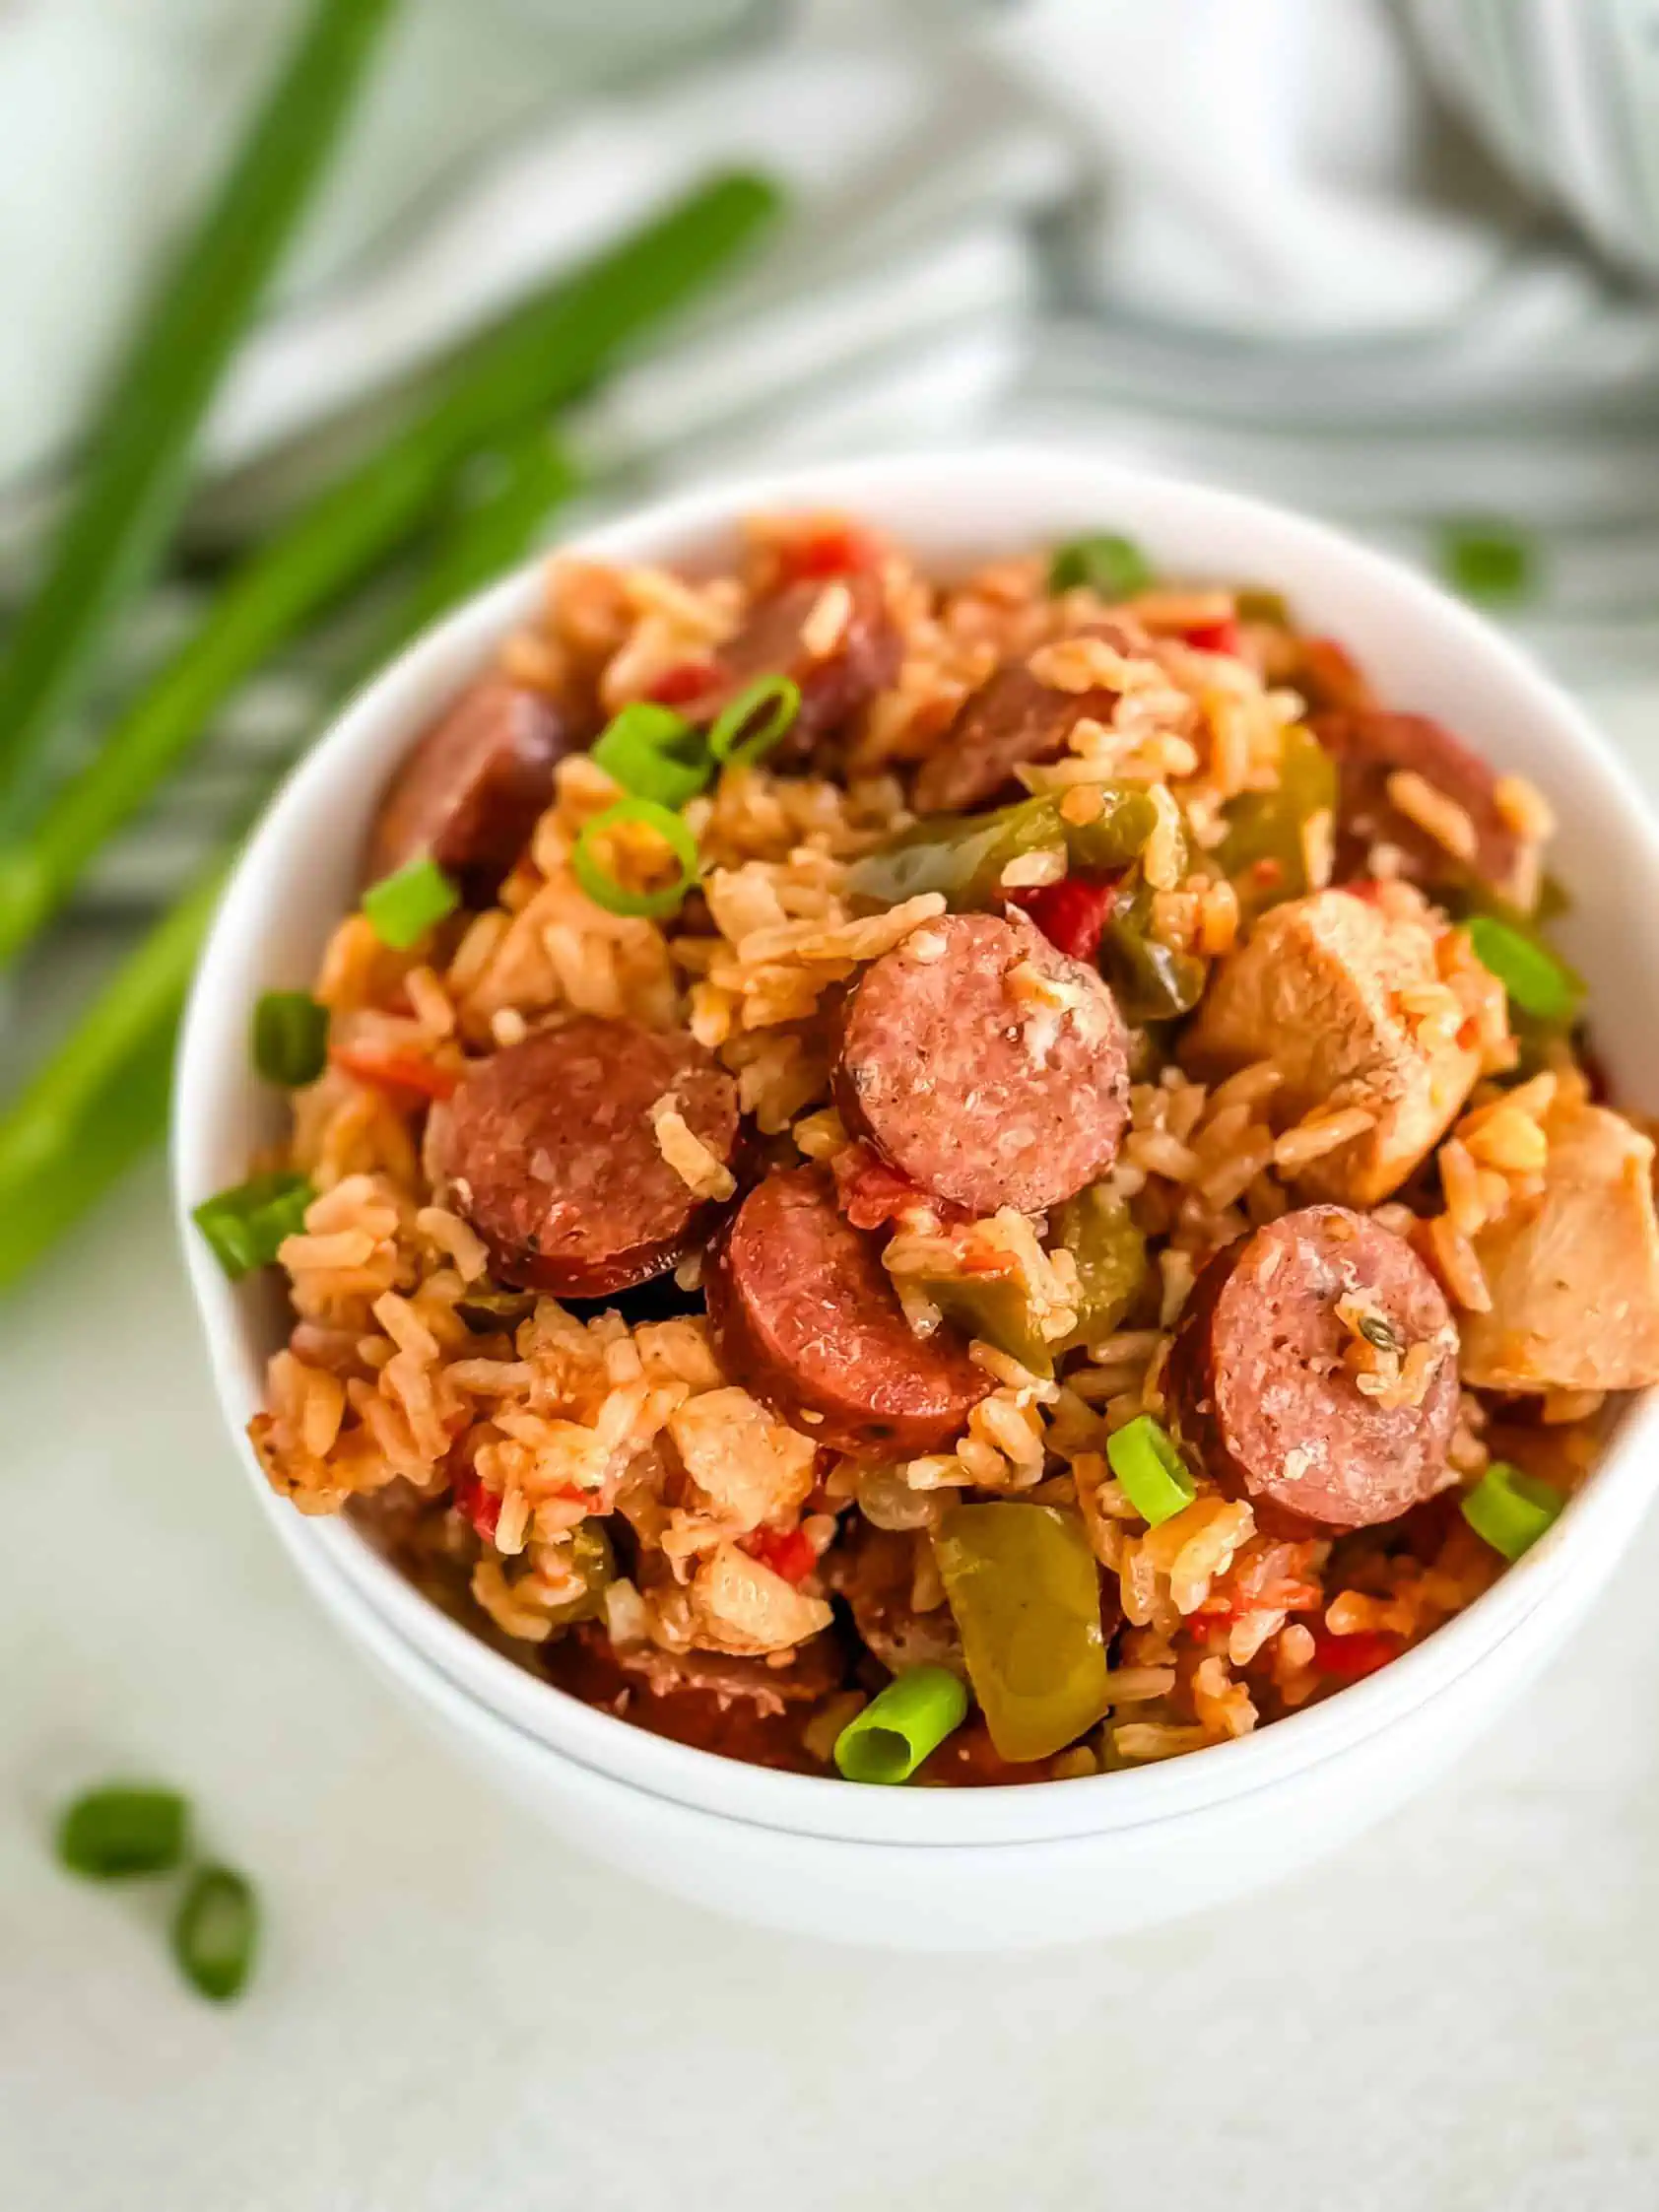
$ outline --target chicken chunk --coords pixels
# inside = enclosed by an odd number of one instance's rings
[[[769,1415],[756,1399],[739,1387],[725,1387],[695,1396],[674,1413],[668,1427],[691,1484],[691,1508],[734,1536],[767,1524],[789,1524],[812,1491],[816,1454],[812,1441]]]
[[[791,1649],[830,1625],[832,1611],[825,1600],[809,1596],[779,1575],[733,1544],[725,1544],[700,1566],[687,1588],[693,1642],[699,1647],[745,1656]]]
[[[1257,923],[1244,946],[1220,965],[1182,1054],[1200,1072],[1226,1073],[1256,1061],[1271,1060],[1283,1076],[1278,1102],[1293,1117],[1359,1107],[1375,1116],[1369,1129],[1294,1171],[1293,1180],[1316,1196],[1359,1207],[1376,1205],[1399,1187],[1444,1134],[1478,1078],[1481,1054],[1463,1041],[1437,962],[1438,931],[1429,917],[1391,912],[1343,891],[1329,890],[1274,907]]]
[[[1559,1105],[1545,1122],[1550,1150],[1541,1194],[1514,1202],[1507,1213],[1474,1239],[1493,1300],[1491,1312],[1464,1316],[1463,1378],[1474,1385],[1521,1393],[1551,1389],[1623,1390],[1659,1382],[1659,1240],[1652,1190],[1653,1144],[1615,1111],[1575,1103]]]

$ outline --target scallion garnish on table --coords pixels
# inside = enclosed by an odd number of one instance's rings
[[[181,1974],[203,1995],[219,2003],[233,1999],[244,1986],[256,1959],[259,1922],[257,1899],[244,1876],[223,1865],[211,1864],[198,1868],[181,1899],[172,1926],[172,1952]]]
[[[66,1869],[92,1880],[109,1880],[168,1871],[182,1862],[188,1843],[188,1808],[180,1793],[161,1786],[116,1783],[87,1792],[65,1808],[57,1832],[57,1856]]]
[[[195,436],[273,271],[320,183],[396,0],[318,0],[216,197],[175,262],[168,282],[135,331],[114,376],[80,485],[65,513],[42,579],[9,639],[0,670],[0,820],[13,832],[30,818],[48,775],[59,724],[80,694],[114,616],[150,578],[186,497]]]
[[[1437,561],[1443,576],[1466,597],[1491,604],[1516,605],[1531,595],[1537,584],[1537,563],[1533,541],[1519,529],[1499,522],[1449,522],[1441,528]]]
[[[775,213],[777,195],[763,178],[732,173],[715,179],[584,269],[536,297],[460,352],[437,379],[425,410],[376,453],[306,504],[232,575],[190,639],[108,731],[97,756],[60,790],[32,832],[0,841],[0,965],[14,956],[61,906],[91,859],[201,739],[211,715],[232,692],[313,616],[409,541],[464,459],[584,389],[627,340],[700,288]]]
[[[180,1792],[159,1785],[110,1783],[84,1793],[63,1810],[56,1833],[57,1858],[67,1871],[93,1881],[130,1880],[167,1875],[185,1866],[190,1854],[191,1810]],[[191,1868],[171,1924],[171,1951],[182,1977],[204,1996],[223,2003],[241,1993],[255,1962],[259,1925],[258,1901],[245,1876],[218,1863],[207,1862]]]

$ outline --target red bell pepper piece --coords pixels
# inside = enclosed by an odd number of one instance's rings
[[[450,1098],[461,1080],[456,1071],[436,1064],[417,1053],[380,1050],[367,1046],[337,1045],[330,1048],[331,1063],[359,1079],[386,1089],[407,1091],[435,1102]]]
[[[1314,1633],[1314,1663],[1323,1671],[1345,1681],[1355,1681],[1373,1673],[1397,1658],[1406,1647],[1404,1640],[1397,1636],[1373,1631],[1361,1631],[1340,1636],[1324,1630]]]
[[[1012,903],[1020,906],[1059,951],[1083,962],[1094,962],[1116,895],[1116,881],[1069,875],[1056,883],[1011,894]]]

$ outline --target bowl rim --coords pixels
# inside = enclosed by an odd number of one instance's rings
[[[269,892],[302,885],[308,829],[343,811],[361,827],[386,771],[434,705],[476,670],[537,599],[546,555],[541,553],[416,639],[350,701],[296,764],[243,847],[209,933],[185,1011],[175,1084],[171,1149],[175,1218],[222,1409],[249,1478],[286,1550],[324,1553],[360,1604],[472,1700],[564,1757],[661,1797],[778,1830],[879,1843],[964,1844],[1102,1833],[1248,1794],[1392,1725],[1489,1655],[1533,1609],[1562,1595],[1587,1556],[1621,1551],[1649,1501],[1644,1465],[1659,1420],[1659,1390],[1642,1393],[1628,1406],[1589,1479],[1549,1533],[1484,1595],[1380,1673],[1238,1739],[1161,1763],[1055,1784],[971,1790],[857,1790],[832,1777],[780,1774],[674,1743],[586,1705],[502,1656],[422,1595],[346,1520],[305,1519],[272,1494],[243,1430],[258,1401],[257,1295],[227,1283],[194,1231],[189,1209],[218,1184],[216,1097],[231,1080],[227,1052],[245,1053],[246,967],[255,967]],[[802,466],[684,492],[560,543],[560,550],[598,560],[687,559],[727,539],[743,514],[795,507],[866,510],[911,538],[944,534],[962,559],[996,550],[998,503],[1047,505],[1051,536],[1087,510],[1216,550],[1215,573],[1228,574],[1228,545],[1271,579],[1275,556],[1326,567],[1339,582],[1500,694],[1594,786],[1599,809],[1620,816],[1648,869],[1659,870],[1659,830],[1635,781],[1581,710],[1512,643],[1427,578],[1321,523],[1249,497],[1160,474],[1076,445],[1001,444]],[[949,511],[966,505],[977,520],[953,530]]]

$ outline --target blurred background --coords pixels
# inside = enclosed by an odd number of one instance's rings
[[[1103,2179],[1171,2194],[1165,2147],[1186,2107],[1153,2056],[1181,2041],[1224,2084],[1171,2193],[1226,2183],[1235,2212],[1302,2204],[1268,2124],[1283,2037],[1326,2126],[1362,2112],[1371,2164],[1342,2189],[1352,2207],[1650,2205],[1659,2162],[1640,2058],[1658,2025],[1638,1935],[1659,1784],[1626,1710],[1617,1744],[1583,1724],[1590,1675],[1556,1687],[1466,1781],[1241,1926],[1149,1938],[1090,1966],[878,1970],[713,1927],[562,1859],[516,1816],[446,1787],[375,1688],[318,1648],[217,1439],[174,1267],[159,1166],[171,1034],[219,871],[283,766],[411,630],[539,542],[667,486],[812,456],[1013,436],[1093,446],[1313,510],[1440,576],[1542,655],[1659,787],[1659,0],[0,0],[0,1401],[12,1414],[10,1565],[0,1584],[1,1757],[13,1779],[0,1837],[0,2165],[22,2206],[440,2207],[552,2202],[524,2175],[564,2171],[594,2205],[653,2206],[739,2068],[766,2142],[809,2146],[792,2206],[855,2201],[842,2122],[922,2198],[948,2173],[960,2203],[1072,2204]],[[263,2019],[236,2040],[181,2011],[138,1935],[53,1883],[35,1818],[66,1782],[133,1760],[205,1778],[288,1875]],[[618,2165],[569,2114],[618,2099],[609,2063],[636,2063],[656,2102]],[[932,2050],[994,2022],[949,2082],[876,2063],[904,2006]],[[1600,1661],[1656,1690],[1636,1603],[1602,1624]],[[723,2169],[727,2203],[767,2200],[776,2176],[757,2137]],[[763,1977],[796,2010],[777,2049],[743,1993]],[[666,1986],[697,1988],[704,2044],[689,2063]],[[526,1917],[536,1883],[579,1898],[578,1921]],[[1318,1965],[1341,1959],[1363,1988],[1358,2028]],[[1104,2110],[1094,2071],[1108,2050],[1136,2110]],[[1135,2003],[1152,2039],[1125,2052],[1108,2014]],[[1538,1891],[1547,1861],[1577,1868],[1571,1896]],[[1457,1967],[1426,1996],[1424,1960],[1440,1945]],[[581,1992],[611,1992],[595,2038]]]
[[[784,188],[787,211],[743,266],[629,350],[566,417],[587,511],[676,480],[776,459],[1006,434],[1088,441],[1323,512],[1488,596],[1568,681],[1601,688],[1659,679],[1659,8],[1641,0],[1552,7],[1543,0],[406,0],[386,29],[328,169],[208,416],[173,560],[113,639],[92,717],[187,634],[215,571],[373,437],[421,369],[719,166],[758,167]],[[98,415],[133,322],[227,162],[302,11],[286,0],[53,0],[0,17],[0,275],[8,340],[0,364],[0,549],[14,593]],[[296,637],[214,719],[207,748],[135,828],[96,855],[76,898],[101,909],[160,898],[332,702],[341,671],[326,633]]]

